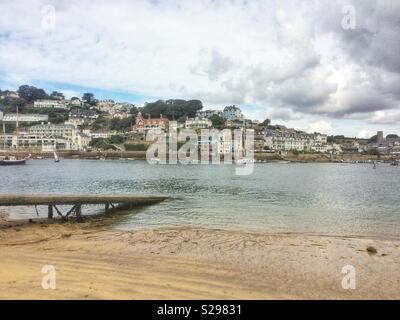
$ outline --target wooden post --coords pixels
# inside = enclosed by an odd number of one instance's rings
[[[48,206],[48,219],[53,219],[53,207],[50,203]]]
[[[106,203],[105,206],[105,213],[108,214],[109,212],[109,205],[110,207],[109,203]]]
[[[78,204],[76,207],[76,217],[78,222],[82,222],[82,215],[81,204]]]

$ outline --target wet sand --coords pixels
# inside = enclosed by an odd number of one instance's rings
[[[111,227],[112,220],[97,218],[81,223],[10,223],[0,222],[0,299],[307,299],[400,299],[400,239],[369,239],[299,234],[269,234],[258,232],[232,231],[197,228],[168,228],[153,230],[127,231],[116,230]],[[56,290],[44,290],[41,285],[43,275],[41,271],[44,265],[53,265],[56,269]],[[341,272],[344,265],[354,265],[356,272],[356,290],[344,290],[341,284],[344,276]],[[377,249],[377,254],[369,254],[366,249],[371,246]]]

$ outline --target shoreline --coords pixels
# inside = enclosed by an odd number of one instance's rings
[[[361,162],[359,163],[374,161],[389,161],[394,157],[389,155],[381,155],[380,157],[372,155],[352,154],[338,154],[334,155],[317,153],[298,154],[298,155],[288,153],[288,155],[280,155],[276,153],[254,153],[254,159],[257,161],[264,161],[273,163],[281,161],[289,161],[295,163],[324,163],[353,162]],[[146,160],[146,151],[66,151],[57,151],[60,158],[68,159],[91,160],[99,160],[104,157],[107,160],[117,160],[121,159],[126,160]],[[21,156],[26,156],[27,154],[31,154],[33,159],[37,158],[50,159],[54,158],[53,152],[46,152],[31,150],[18,151],[14,150],[0,150],[0,155],[13,154]]]
[[[330,233],[316,232],[294,231],[273,231],[256,228],[249,229],[230,227],[214,227],[202,226],[180,225],[172,225],[150,228],[152,227],[144,227],[132,229],[124,228],[114,228],[112,225],[119,221],[119,217],[123,217],[126,212],[124,211],[120,211],[107,216],[102,212],[83,216],[83,218],[86,223],[96,222],[96,225],[100,225],[104,227],[109,227],[113,230],[118,230],[124,232],[135,232],[152,231],[174,229],[189,229],[193,228],[200,229],[219,232],[217,231],[248,233],[270,236],[311,236],[322,237],[341,238],[367,240],[390,241],[400,241],[400,235],[374,234],[346,234]],[[68,221],[63,221],[58,215],[51,220],[46,217],[20,218],[4,219],[0,212],[0,230],[8,228],[19,227],[25,227],[37,224],[54,224],[77,223],[74,217],[70,217]]]
[[[130,231],[111,228],[119,216],[107,217],[101,216],[88,219],[83,223],[53,221],[49,223],[42,221],[34,223],[18,223],[8,227],[0,222],[0,299],[209,299],[400,299],[400,267],[400,240],[389,240],[319,235],[255,232],[187,227],[168,227]],[[57,290],[45,290],[41,288],[41,269],[43,265],[54,265],[57,271]],[[354,265],[357,271],[357,290],[345,290],[341,287],[342,267],[349,264]],[[372,255],[365,250],[371,245],[379,251]]]

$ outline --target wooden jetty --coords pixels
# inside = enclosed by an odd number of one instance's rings
[[[0,206],[48,206],[48,218],[52,219],[53,217],[54,210],[64,219],[71,215],[75,215],[78,221],[82,221],[82,205],[104,205],[106,214],[119,208],[132,208],[136,206],[147,205],[158,203],[164,201],[168,197],[156,196],[135,196],[97,195],[16,195],[0,195]],[[61,205],[69,205],[73,206],[70,210],[63,214],[57,206]]]

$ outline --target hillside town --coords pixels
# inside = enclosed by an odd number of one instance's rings
[[[311,153],[332,154],[400,155],[400,137],[395,134],[389,134],[385,137],[382,130],[369,139],[363,139],[340,136],[329,136],[316,132],[306,132],[272,123],[270,119],[266,119],[262,122],[246,118],[241,109],[235,105],[224,106],[219,110],[204,107],[200,100],[160,100],[140,106],[129,103],[110,100],[97,100],[92,93],[85,93],[81,98],[77,97],[66,99],[62,93],[54,91],[49,95],[42,89],[26,85],[19,87],[18,91],[0,90],[0,122],[2,126],[0,137],[0,148],[8,150],[25,150],[30,152],[63,151],[73,150],[78,151],[106,150],[123,151],[146,151],[152,141],[146,141],[146,133],[152,129],[159,129],[162,133],[172,129],[179,131],[183,129],[193,129],[200,135],[201,129],[229,129],[252,130],[254,134],[254,152],[284,154],[288,153],[301,154]],[[213,141],[218,145],[219,154],[232,151],[234,142],[224,142],[222,134],[219,141]]]

